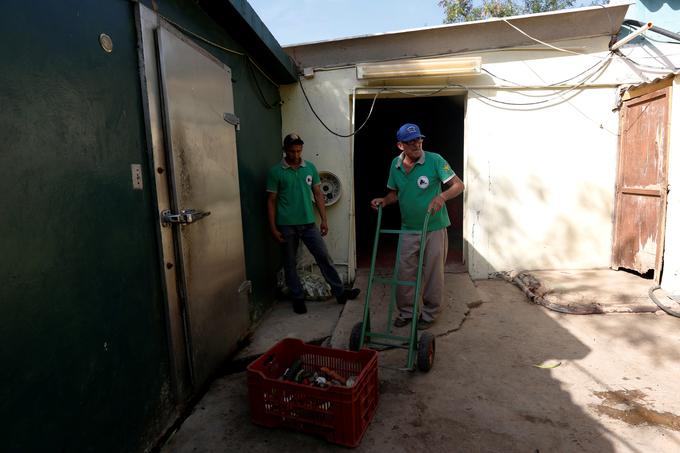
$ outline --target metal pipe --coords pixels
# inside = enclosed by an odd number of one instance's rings
[[[680,34],[676,33],[660,27],[656,26],[652,26],[649,31],[651,31],[675,40],[680,41]],[[623,25],[633,25],[638,27],[642,27],[646,23],[632,19],[627,19],[623,21]]]
[[[613,51],[617,50],[620,47],[634,39],[644,32],[648,30],[653,26],[653,22],[648,22],[637,30],[610,46],[610,50]]]

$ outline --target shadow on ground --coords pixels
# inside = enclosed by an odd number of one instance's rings
[[[528,303],[520,290],[505,281],[481,281],[473,284],[465,274],[447,274],[447,283],[450,287],[447,315],[436,323],[437,347],[435,363],[430,373],[395,371],[392,366],[404,364],[405,352],[400,350],[380,352],[380,400],[377,412],[357,452],[483,451],[524,452],[572,451],[601,452],[626,451],[678,451],[680,439],[672,424],[655,423],[652,416],[638,424],[612,416],[614,410],[625,410],[625,401],[608,398],[606,392],[638,391],[636,402],[645,409],[672,417],[679,412],[678,352],[653,352],[665,341],[676,346],[680,341],[677,319],[655,314],[579,316],[558,314]],[[283,429],[264,428],[250,424],[246,373],[236,373],[217,380],[192,414],[164,448],[166,452],[215,452],[244,450],[252,452],[348,451],[318,438]],[[331,338],[334,345],[341,346],[346,336],[346,328],[361,318],[361,300],[345,307]],[[559,366],[553,368],[540,368],[535,365]]]

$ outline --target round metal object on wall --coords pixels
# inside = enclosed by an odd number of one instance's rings
[[[339,178],[335,174],[325,171],[319,172],[321,190],[325,198],[325,206],[330,206],[336,203],[342,194],[342,187]]]
[[[113,44],[112,40],[110,36],[104,33],[103,33],[99,35],[99,42],[103,50],[107,52],[107,53],[111,53],[113,49]]]

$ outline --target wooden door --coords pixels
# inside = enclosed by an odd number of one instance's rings
[[[619,156],[616,192],[616,203],[612,267],[616,269],[623,268],[634,270],[642,274],[654,269],[655,281],[659,281],[662,263],[667,191],[668,129],[670,86],[650,91],[648,87],[632,92],[629,99],[624,100],[620,115],[620,129]]]

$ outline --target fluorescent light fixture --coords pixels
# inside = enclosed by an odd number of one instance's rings
[[[361,64],[356,67],[358,79],[406,78],[415,77],[428,77],[438,76],[440,77],[451,76],[476,75],[481,73],[481,57],[463,57],[448,58],[415,59],[390,62],[378,63]]]

